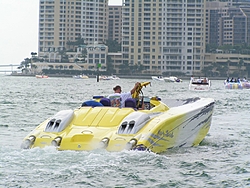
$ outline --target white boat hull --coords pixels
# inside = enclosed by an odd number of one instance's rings
[[[164,81],[164,78],[160,76],[152,76],[152,78],[151,76],[152,80],[160,81]]]
[[[176,77],[172,76],[168,77],[164,77],[164,81],[167,82],[182,82],[182,80]]]
[[[190,81],[189,86],[189,90],[203,91],[207,91],[210,90],[211,86],[211,82],[209,79],[208,81],[204,83],[205,82],[195,82],[191,80]]]

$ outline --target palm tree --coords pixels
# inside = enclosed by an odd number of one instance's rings
[[[112,58],[109,56],[107,56],[107,61],[106,59],[107,64],[106,62],[107,66],[107,72],[110,74],[114,73],[115,71]]]
[[[67,43],[66,43],[69,47],[70,49],[70,46],[73,46],[74,49],[75,46],[88,45],[85,43],[85,39],[84,39],[79,35],[76,39],[76,41],[67,41]]]
[[[129,74],[130,72],[130,67],[128,62],[126,62],[124,63],[120,65],[119,66],[119,70],[120,68],[119,72],[125,74]]]
[[[65,50],[61,50],[57,53],[59,53],[61,62],[68,62],[69,60],[68,59],[68,55],[67,55]]]
[[[24,61],[21,62],[19,67],[17,68],[22,69],[22,72],[25,72],[26,74],[31,71],[27,68],[29,68],[31,64],[31,59],[29,58],[25,58]]]
[[[121,51],[121,43],[119,43],[115,40],[110,40],[110,39],[106,41],[105,45],[108,46],[108,51],[111,52],[116,52]]]
[[[87,51],[85,47],[81,52],[82,57],[83,59],[83,63],[86,63]]]
[[[31,56],[33,57],[37,55],[37,53],[35,52],[31,52]]]
[[[227,60],[227,77],[229,77],[229,67],[231,63],[231,61],[229,60]]]
[[[210,63],[208,66],[203,67],[202,72],[204,75],[209,76],[213,76],[213,67]]]
[[[241,59],[240,60],[238,63],[238,68],[240,75],[242,74],[242,70],[241,70],[244,65],[244,61],[245,60]]]

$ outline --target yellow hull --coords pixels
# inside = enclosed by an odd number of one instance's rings
[[[82,107],[78,109],[59,111],[56,115],[40,124],[37,128],[24,138],[22,148],[26,149],[31,148],[38,147],[42,148],[46,146],[54,145],[60,150],[83,150],[88,151],[102,148],[111,151],[121,151],[125,149],[130,150],[136,149],[141,150],[149,150],[156,153],[160,153],[165,151],[170,148],[177,147],[184,147],[197,146],[204,138],[208,133],[211,123],[214,105],[214,100],[209,98],[197,98],[180,101],[176,101],[177,105],[170,107],[155,98],[151,98],[150,103],[153,107],[149,110],[140,110],[136,111],[131,108],[103,107]]]

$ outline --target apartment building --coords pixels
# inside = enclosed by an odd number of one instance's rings
[[[244,4],[237,2],[221,2],[215,1],[206,3],[202,0],[123,0],[123,6],[108,6],[108,0],[40,0],[39,11],[39,47],[38,54],[40,58],[44,58],[47,63],[61,62],[66,55],[69,63],[75,63],[74,67],[86,70],[97,70],[97,64],[101,64],[100,70],[106,71],[107,66],[106,62],[107,56],[111,57],[116,73],[118,73],[121,65],[128,66],[143,65],[144,69],[143,72],[150,74],[174,74],[178,72],[189,75],[199,73],[204,66],[205,52],[205,42],[219,45],[228,44],[232,45],[245,43],[250,44],[250,9],[247,2]],[[103,45],[107,39],[115,40],[122,43],[122,53],[108,53],[108,48]],[[71,44],[80,38],[84,39],[85,45],[79,47]],[[84,48],[87,53],[85,61],[82,61]],[[61,54],[67,49],[67,54]],[[69,67],[64,64],[63,68]],[[75,60],[80,58],[80,62]],[[59,64],[55,67],[61,67]]]
[[[188,74],[192,74],[197,71],[199,72],[203,65],[205,46],[205,19],[204,15],[205,7],[204,1],[198,0],[142,0],[138,1],[132,0],[123,0],[123,40],[122,44],[123,62],[125,64],[132,65],[140,63],[146,68],[147,73],[159,73],[167,72],[170,74],[173,72],[182,72]]]
[[[163,14],[163,38],[162,49],[163,59],[162,72],[182,72],[188,74],[194,74],[201,71],[204,62],[205,44],[205,5],[204,1],[198,0],[166,0],[164,5]]]
[[[108,19],[108,39],[112,40],[116,40],[119,43],[121,43],[122,39],[122,6],[117,5],[115,6],[109,6]]]
[[[250,44],[250,6],[244,3],[236,2],[222,2],[216,1],[214,2],[207,2],[206,19],[206,42],[210,44],[226,45]]]
[[[38,53],[39,57],[48,57],[49,61],[60,61],[62,57],[59,54],[60,51],[71,48],[70,43],[75,41],[79,38],[82,38],[86,44],[103,43],[107,40],[108,36],[108,0],[40,0],[39,11],[39,48]]]
[[[122,48],[123,60],[123,64],[129,65],[142,64],[145,68],[147,73],[161,73],[161,36],[162,14],[162,9],[161,7],[162,3],[158,0],[152,2],[148,0],[137,1],[131,0],[123,0],[123,13],[122,17],[123,29]]]
[[[205,55],[204,66],[207,67],[213,67],[216,69],[215,67],[221,66],[222,67],[226,67],[224,73],[227,73],[228,75],[237,74],[242,77],[245,76],[245,77],[249,77],[247,67],[250,63],[250,56],[246,54],[219,53],[206,53]]]

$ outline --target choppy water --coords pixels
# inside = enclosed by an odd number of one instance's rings
[[[153,81],[152,86],[144,89],[144,95],[152,96],[157,95],[163,99],[183,99],[191,97],[211,97],[216,100],[211,129],[205,139],[200,146],[192,148],[182,148],[169,150],[161,155],[152,153],[131,151],[118,152],[96,151],[90,152],[58,151],[50,147],[43,149],[20,150],[22,139],[40,123],[60,110],[73,109],[80,106],[83,101],[90,99],[93,95],[113,93],[112,88],[115,84],[121,84],[123,91],[128,91],[137,80],[125,79],[113,81],[102,81],[97,83],[95,79],[77,80],[70,78],[60,78],[38,79],[31,77],[14,77],[0,75],[0,187],[106,187],[181,187],[250,187],[250,127],[249,122],[250,90],[226,90],[223,86],[223,81],[213,80],[211,91],[205,92],[188,91],[188,81],[176,84]],[[150,81],[152,80],[138,80],[139,81]]]

